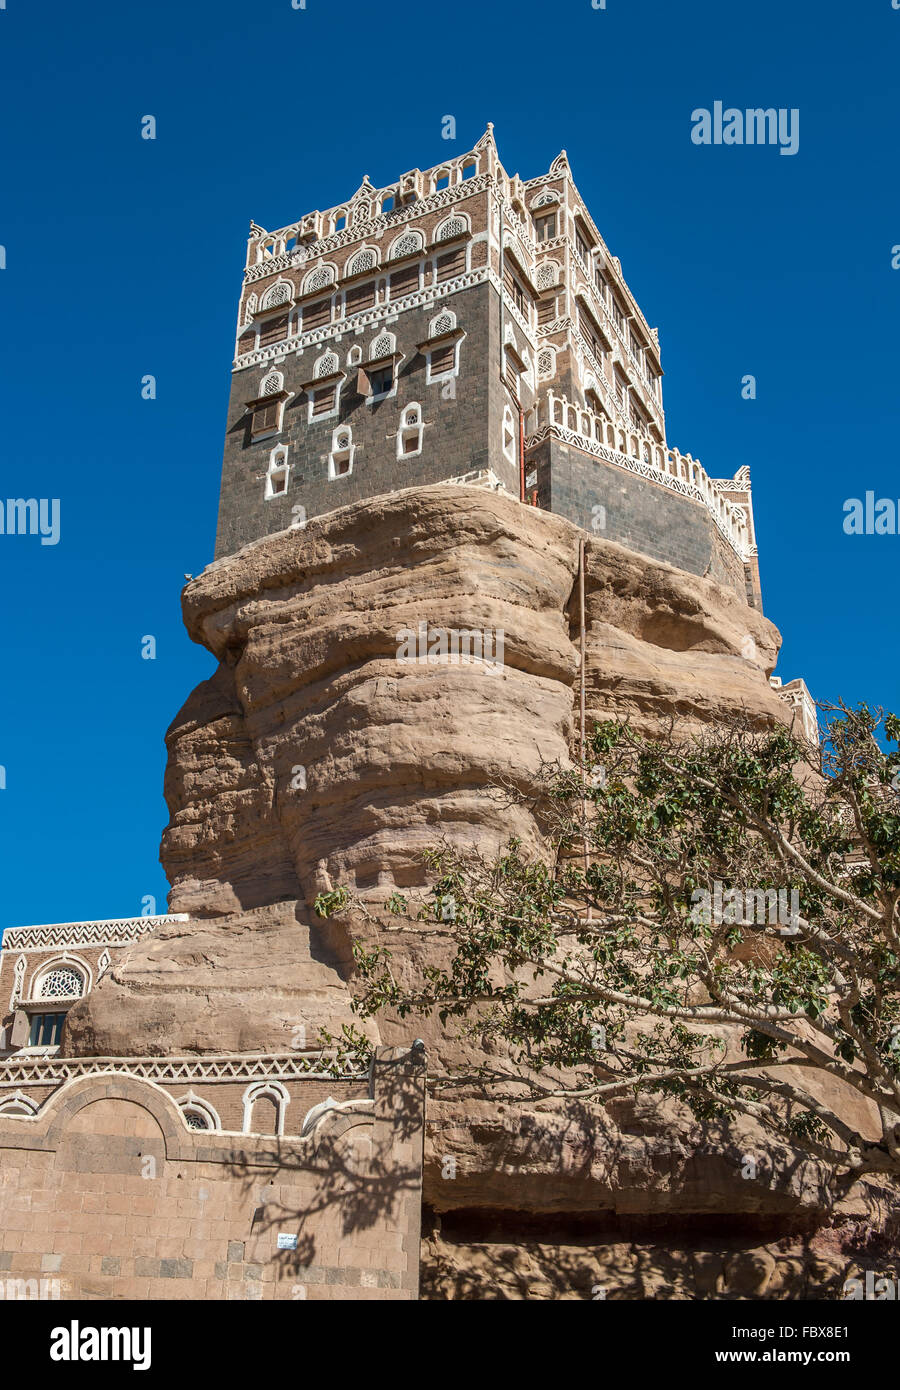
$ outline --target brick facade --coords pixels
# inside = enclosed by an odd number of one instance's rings
[[[424,1051],[378,1049],[369,1082],[294,1080],[282,1135],[192,1132],[173,1099],[173,1088],[129,1073],[125,1062],[97,1059],[50,1093],[28,1081],[29,1064],[13,1059],[0,1064],[0,1085],[41,1103],[36,1115],[0,1112],[0,1278],[17,1281],[51,1281],[52,1295],[65,1299],[415,1299],[417,1295],[424,1103]],[[325,1089],[346,1098],[311,1116]],[[224,1081],[218,1103],[230,1119],[234,1109],[225,1092],[237,1087]],[[247,1058],[216,1059],[220,1070],[241,1070]],[[295,1248],[279,1248],[279,1237],[296,1238]],[[217,1094],[217,1083],[207,1081],[205,1094]]]

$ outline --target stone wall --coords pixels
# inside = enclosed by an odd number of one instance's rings
[[[616,542],[630,550],[729,587],[746,600],[750,597],[743,563],[720,534],[706,506],[660,484],[652,482],[558,440],[548,439],[527,454],[527,470],[537,470],[539,506],[563,517],[599,537]]]
[[[297,1130],[307,1114],[308,1135],[191,1131],[166,1087],[120,1069],[105,1071],[103,1058],[44,1099],[45,1088],[33,1088],[41,1107],[35,1116],[0,1113],[0,1271],[13,1280],[51,1280],[53,1293],[64,1299],[416,1299],[418,1283],[425,1061],[422,1049],[379,1048],[367,1098],[341,1102],[309,1117],[308,1107],[322,1099],[323,1082],[298,1083]],[[0,1065],[0,1080],[8,1080],[22,1065],[14,1060]],[[295,1248],[279,1249],[279,1237],[296,1237]]]

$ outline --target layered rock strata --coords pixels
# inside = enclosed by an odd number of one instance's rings
[[[738,713],[763,726],[790,716],[767,682],[780,642],[774,626],[729,590],[584,533],[559,518],[475,487],[435,486],[375,498],[265,539],[212,565],[183,592],[187,631],[217,659],[217,671],[191,695],[167,732],[169,816],[161,856],[172,885],[169,908],[192,917],[129,950],[72,1016],[68,1046],[75,1052],[279,1051],[290,1045],[290,1030],[336,1026],[350,1018],[351,944],[373,930],[360,916],[324,925],[311,911],[316,894],[346,883],[372,900],[427,884],[422,851],[441,842],[491,853],[512,834],[537,851],[541,831],[527,807],[511,807],[494,792],[499,778],[531,788],[544,763],[567,760],[577,735],[580,694],[579,551],[585,550],[585,683],[588,718],[623,715],[650,734],[674,722],[681,737]],[[580,1214],[601,1221],[668,1212],[785,1223],[785,1228],[819,1220],[829,1201],[816,1166],[771,1152],[753,1126],[705,1134],[677,1107],[625,1100],[598,1114],[450,1097],[432,1103],[425,1194],[435,1211]],[[425,1037],[433,1066],[479,1054],[427,1021],[387,1019],[368,1026],[375,1040],[408,1042],[413,1027]],[[487,659],[417,658],[407,643],[424,629],[431,647],[438,632],[491,634]],[[396,967],[409,979],[435,954],[425,940],[409,945]],[[453,1285],[452,1256],[434,1235],[437,1296]],[[742,1160],[749,1150],[763,1155],[758,1181],[742,1179]]]

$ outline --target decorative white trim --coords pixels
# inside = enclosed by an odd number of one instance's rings
[[[398,201],[407,190],[411,176],[404,176],[392,186],[371,192],[373,206],[384,198],[395,197],[395,208],[387,213],[379,213],[362,225],[350,225],[338,232],[332,232],[308,246],[298,246],[291,250],[274,250],[299,231],[323,231],[325,221],[347,213],[346,207],[307,215],[289,226],[270,233],[255,226],[248,247],[248,261],[254,252],[258,259],[247,265],[244,274],[245,281],[252,282],[331,253],[363,237],[378,238],[386,232],[429,213],[456,205],[460,199],[482,193],[495,183],[494,169],[489,168],[469,179],[463,179],[465,167],[478,167],[478,152],[471,152],[452,162],[460,178],[448,188],[423,197],[422,176],[418,175],[418,200],[405,206]]]
[[[291,467],[288,462],[289,446],[281,444],[274,447],[270,453],[265,483],[264,500],[270,500],[282,498],[287,494]],[[283,477],[284,486],[276,489],[275,482]]]
[[[89,993],[93,983],[92,971],[86,961],[79,956],[67,951],[39,964],[32,975],[28,1003],[45,1002],[49,1003],[64,1000],[76,1001]],[[42,983],[49,973],[59,969],[68,969],[80,977],[82,987],[77,994],[43,996],[40,991]]]
[[[25,1109],[27,1114],[21,1118],[31,1117],[37,1114],[39,1107],[37,1102],[18,1089],[13,1095],[4,1097],[0,1101],[0,1114],[10,1114],[13,1106],[19,1106]]]
[[[373,339],[369,349],[369,361],[375,361],[390,357],[396,352],[396,344],[397,340],[395,334],[385,330]]]
[[[24,978],[27,962],[25,955],[20,955],[16,961],[14,969],[14,974],[13,987],[9,1006],[10,1010],[14,1009],[19,999],[22,997],[24,988]],[[9,933],[4,933],[4,942],[6,937]]]
[[[256,1101],[262,1098],[268,1098],[275,1101],[277,1110],[276,1134],[281,1137],[284,1133],[284,1127],[287,1108],[290,1102],[290,1097],[285,1087],[278,1081],[269,1079],[249,1085],[243,1094],[243,1116],[242,1133],[247,1134],[256,1133],[250,1129],[253,1107]]]
[[[320,1079],[362,1080],[366,1073],[347,1073],[336,1079],[330,1072],[315,1069],[326,1054],[297,1051],[285,1054],[224,1054],[159,1058],[114,1058],[92,1057],[66,1058],[40,1056],[27,1058],[18,1053],[0,1063],[0,1088],[28,1085],[54,1085],[96,1073],[123,1075],[163,1084]]]
[[[21,950],[42,950],[69,947],[81,947],[98,945],[119,946],[130,944],[167,923],[190,921],[189,914],[165,914],[154,916],[69,923],[24,926],[6,929],[3,934],[2,949],[7,952],[17,948]]]
[[[502,452],[509,462],[516,464],[516,442],[517,426],[511,408],[507,402],[504,407],[502,426]]]
[[[412,402],[404,408],[397,434],[397,461],[407,460],[421,455],[423,450],[424,430],[425,426],[422,407],[419,402]],[[415,435],[415,449],[405,450],[403,446],[407,439]]]
[[[356,1098],[342,1103],[330,1096],[323,1101],[314,1106],[307,1112],[299,1131],[300,1138],[309,1138],[326,1116],[357,1113],[365,1115],[374,1114],[374,1100]]]
[[[328,457],[329,480],[335,480],[352,475],[357,446],[353,442],[352,426],[345,424],[334,429],[332,436],[332,447]],[[349,465],[347,469],[342,472],[338,471],[338,459],[346,458]]]
[[[335,418],[339,415],[341,395],[346,379],[345,375],[341,375],[336,379],[318,378],[306,387],[307,401],[307,425]],[[334,404],[330,410],[314,414],[315,400],[316,394],[321,390],[328,390],[332,385],[334,389]],[[330,354],[337,360],[336,354]],[[320,358],[318,362],[322,362],[325,358]]]
[[[562,203],[562,198],[559,192],[554,189],[545,189],[536,195],[529,204],[529,208],[533,211],[545,207]]]
[[[407,228],[390,243],[387,258],[388,262],[416,255],[424,250],[425,244],[424,234],[418,229]]]
[[[383,304],[376,305],[326,325],[241,355],[233,368],[235,372],[262,365],[270,359],[283,358],[287,352],[303,353],[308,347],[323,345],[331,338],[337,339],[360,328],[376,327],[385,320],[394,321],[399,313],[411,308],[425,307],[436,303],[459,291],[489,282],[502,296],[507,309],[521,326],[524,332],[531,337],[532,329],[512,303],[490,266],[482,266],[438,284],[428,285]]]
[[[743,562],[755,554],[757,549],[742,538],[735,521],[734,529],[719,516],[719,506],[713,506],[700,487],[663,471],[644,461],[623,454],[589,437],[555,423],[545,425],[526,440],[526,449],[531,450],[550,438],[555,438],[687,497],[705,507],[721,534]],[[719,499],[725,507],[730,509],[730,505]]]

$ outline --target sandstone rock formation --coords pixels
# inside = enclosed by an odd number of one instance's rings
[[[583,533],[566,521],[483,489],[445,485],[401,492],[355,505],[258,542],[208,567],[183,593],[188,632],[218,658],[218,671],[191,695],[169,730],[166,795],[172,817],[161,842],[172,910],[192,917],[131,948],[70,1017],[68,1048],[83,1053],[286,1050],[297,1025],[333,1027],[349,1018],[352,937],[371,929],[358,919],[323,925],[310,910],[316,894],[344,882],[370,898],[426,884],[421,851],[441,840],[490,853],[513,833],[536,850],[541,832],[526,808],[509,809],[491,791],[499,775],[528,788],[543,762],[566,759],[576,737],[579,705],[579,546],[585,544],[586,697],[589,718],[623,714],[650,733],[674,717],[683,735],[739,711],[761,725],[787,719],[788,711],[767,683],[780,642],[774,626],[724,588]],[[433,1102],[425,1192],[435,1211],[536,1213],[620,1219],[669,1214],[751,1222],[761,1237],[816,1222],[828,1203],[816,1165],[769,1153],[753,1127],[705,1133],[675,1106],[625,1100],[596,1115],[449,1097]],[[503,664],[398,661],[399,633],[434,628],[503,630]],[[429,1021],[419,1023],[434,1063],[461,1058],[467,1050]],[[436,1227],[432,1242],[436,1296],[454,1289],[453,1256]],[[368,1031],[385,1043],[408,1041],[412,1023],[386,1018]],[[741,1179],[742,1158],[749,1150],[763,1156],[759,1181]],[[423,942],[399,966],[412,973],[430,956]],[[447,1155],[456,1158],[456,1178],[445,1177]],[[561,1249],[559,1229],[545,1238]]]

